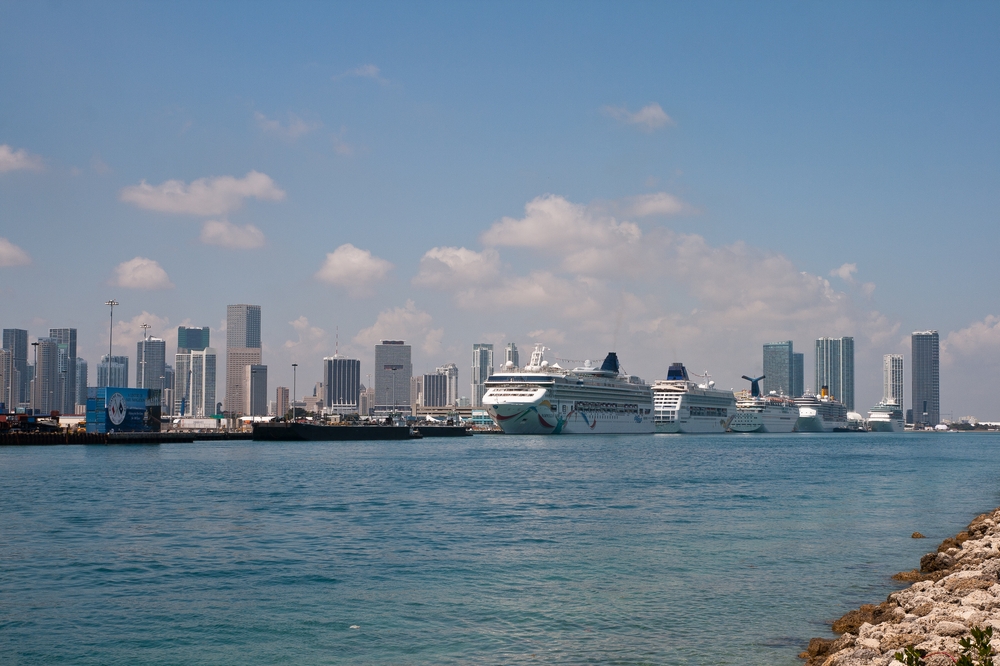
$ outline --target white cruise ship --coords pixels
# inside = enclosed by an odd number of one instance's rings
[[[686,369],[682,363],[672,363],[668,370],[667,380],[656,380],[652,387],[654,406],[655,431],[665,433],[724,433],[736,413],[736,400],[733,392],[716,389],[714,381],[710,381],[708,374],[702,375],[707,381],[701,385],[690,380]]]
[[[497,425],[507,434],[624,434],[653,432],[652,395],[649,386],[639,377],[622,374],[616,353],[609,353],[600,368],[592,367],[589,361],[582,367],[567,371],[544,360],[544,346],[536,345],[529,364],[522,369],[515,368],[491,375],[485,383],[486,391],[483,397],[483,406]]]
[[[823,386],[819,397],[808,391],[801,397],[794,399],[799,408],[799,417],[796,424],[796,431],[801,432],[830,432],[847,430],[848,426],[847,415],[848,411],[845,405],[827,394],[827,387]]]
[[[868,417],[868,429],[873,432],[903,432],[905,427],[902,407],[894,401],[882,401],[873,407],[870,411]]]
[[[743,378],[751,382],[751,389],[749,393],[745,390],[738,396],[736,403],[737,411],[729,425],[730,431],[749,433],[789,433],[794,431],[799,415],[799,408],[791,398],[772,391],[768,396],[761,395],[759,381],[765,377],[752,378],[743,375]]]

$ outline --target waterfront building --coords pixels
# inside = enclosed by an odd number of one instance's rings
[[[376,414],[385,414],[410,410],[410,379],[412,375],[411,347],[403,341],[383,340],[375,348],[375,403],[374,407]]]
[[[60,393],[59,350],[59,343],[51,338],[39,338],[36,343],[35,358],[35,371],[31,386],[32,392],[31,408],[35,414],[48,414],[53,411],[61,411],[62,401]]]
[[[200,351],[210,346],[210,327],[190,327],[180,326],[178,329],[178,336],[177,341],[178,353],[182,353],[182,350],[187,351]]]
[[[467,397],[463,396],[458,399],[456,406],[460,408],[471,408],[471,400]]]
[[[361,415],[370,416],[374,414],[375,402],[375,391],[374,387],[369,387],[365,388],[362,384],[362,389],[359,396],[359,414]]]
[[[162,390],[165,385],[165,365],[166,344],[163,339],[152,337],[137,342],[136,371],[136,387]]]
[[[28,331],[23,329],[3,329],[2,336],[3,349],[11,351],[14,370],[16,374],[13,381],[17,381],[16,392],[15,405],[23,405],[30,401],[28,385],[31,375],[28,368]]]
[[[238,304],[227,306],[226,393],[225,407],[229,412],[239,413],[247,403],[244,381],[247,366],[261,364],[261,307],[257,305]]]
[[[791,397],[801,397],[804,393],[804,353],[793,353],[792,391],[791,392]]]
[[[454,363],[449,363],[436,369],[437,374],[445,376],[447,384],[447,390],[446,405],[451,406],[457,405],[459,396],[458,371],[458,366]]]
[[[849,412],[854,410],[854,337],[846,336],[841,338],[820,338],[816,340],[815,393],[819,395],[822,387],[826,386],[831,395],[846,406]]]
[[[74,402],[77,407],[75,414],[85,413],[86,409],[88,378],[88,364],[84,359],[77,357],[75,366],[75,381]]]
[[[925,427],[933,427],[940,423],[940,387],[939,364],[939,333],[935,330],[919,332],[913,332],[911,336],[911,403],[914,425],[921,424]]]
[[[290,409],[290,392],[288,387],[280,386],[276,388],[275,412],[275,416],[280,417],[284,417]]]
[[[210,417],[216,413],[216,387],[217,353],[214,348],[209,347],[202,350],[190,352],[190,384],[188,391],[190,405],[187,411],[190,416],[197,418]]]
[[[323,358],[324,407],[326,412],[339,414],[358,413],[359,408],[360,380],[360,360],[340,357],[339,355]]]
[[[3,407],[0,412],[12,412],[16,411],[17,405],[15,401],[18,395],[17,382],[19,381],[18,374],[14,367],[13,360],[13,352],[8,349],[0,349],[0,403],[3,403]]]
[[[900,354],[885,354],[883,360],[883,402],[897,404],[902,410],[903,406],[904,375],[903,377],[903,356]]]
[[[248,416],[267,416],[267,366],[258,364],[246,366],[243,384],[245,388],[246,402],[243,409],[243,413]]]
[[[763,373],[762,388],[766,396],[772,391],[778,394],[793,396],[793,373],[794,369],[793,356],[793,342],[789,341],[767,343],[763,345]]]
[[[482,408],[482,398],[486,391],[485,382],[494,371],[493,362],[493,345],[489,343],[477,343],[473,345],[472,362],[471,403],[472,408]]]
[[[108,355],[103,355],[98,366],[97,383],[97,387],[105,387],[109,386],[125,388],[129,387],[128,371],[129,361],[129,357],[117,355],[111,356],[110,363],[110,371]]]
[[[504,368],[520,368],[518,350],[515,343],[512,342],[507,344],[505,351]]]
[[[414,414],[416,413],[418,407],[423,406],[423,376],[411,377],[410,384],[411,409]]]
[[[440,407],[449,406],[448,397],[448,376],[438,373],[436,374],[425,374],[422,378],[422,406],[427,407]]]
[[[174,376],[174,372],[173,368],[170,364],[164,363],[164,368],[161,397],[163,401],[161,407],[162,413],[168,415],[173,415],[173,407],[174,403],[173,398]]]
[[[182,353],[180,349],[175,356],[173,389],[172,393],[173,407],[173,415],[184,416],[190,415],[191,411],[190,401],[191,365],[191,352],[186,350]]]
[[[57,396],[55,409],[64,414],[76,414],[76,369],[77,347],[77,330],[73,328],[55,328],[49,330],[49,337],[59,345]]]

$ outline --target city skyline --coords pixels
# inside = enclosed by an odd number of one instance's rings
[[[719,386],[736,388],[761,371],[760,345],[770,341],[854,337],[856,407],[863,410],[880,399],[883,355],[911,356],[909,330],[939,330],[942,414],[1000,418],[1000,309],[991,290],[1000,273],[990,249],[998,238],[991,186],[997,175],[999,90],[979,84],[1000,69],[995,32],[1000,9],[992,5],[933,6],[905,13],[880,5],[755,7],[658,5],[571,11],[560,5],[473,10],[436,5],[402,8],[388,25],[372,7],[331,5],[275,16],[251,6],[234,22],[224,6],[163,5],[122,13],[109,5],[55,6],[28,3],[0,9],[10,30],[0,55],[14,65],[0,72],[8,103],[0,107],[0,291],[7,306],[0,327],[30,331],[32,342],[64,326],[78,330],[77,356],[95,365],[108,350],[108,299],[117,299],[113,355],[133,355],[144,323],[173,350],[179,326],[210,326],[221,354],[225,303],[257,303],[267,313],[260,337],[271,385],[291,386],[293,362],[319,380],[319,360],[338,351],[372,369],[379,339],[406,339],[417,373],[458,362],[464,387],[469,344],[486,340],[499,352],[510,342],[543,343],[563,358],[598,359],[614,348],[629,371],[654,380],[675,360],[711,373]],[[175,58],[157,45],[185,43]],[[661,25],[677,26],[672,39],[663,39]]]

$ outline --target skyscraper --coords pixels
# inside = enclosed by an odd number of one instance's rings
[[[903,366],[903,356],[899,354],[885,354],[883,360],[883,402],[896,404],[903,410],[903,390],[904,385]]]
[[[422,404],[426,407],[441,407],[448,406],[448,377],[442,374],[424,374],[422,383],[423,397]]]
[[[59,345],[58,378],[56,405],[55,409],[64,414],[75,414],[76,408],[76,369],[77,347],[77,330],[73,328],[50,329],[49,337]]]
[[[507,344],[505,351],[505,355],[504,368],[516,368],[520,367],[518,350],[515,343],[512,342]]]
[[[190,352],[190,387],[188,391],[190,403],[189,414],[195,417],[207,417],[216,414],[216,383],[217,353],[214,348],[209,347],[202,350]]]
[[[831,395],[844,404],[848,410],[854,411],[854,344],[853,337],[846,336],[841,338],[819,338],[816,342],[816,384],[815,389],[818,394],[823,385],[827,387]]]
[[[360,388],[360,360],[344,358],[336,356],[324,358],[323,363],[323,382],[325,386],[325,409],[331,413],[357,413]]]
[[[15,378],[17,383],[15,405],[27,403],[30,401],[28,386],[30,375],[28,368],[28,331],[21,329],[3,329],[2,336],[3,348],[12,351],[12,363],[17,374]]]
[[[446,377],[447,381],[447,390],[446,405],[455,406],[459,398],[458,381],[458,369],[455,363],[449,363],[436,369],[437,373]]]
[[[75,398],[75,404],[85,407],[87,398],[88,374],[88,364],[84,359],[77,357],[76,364],[76,375]]]
[[[16,401],[18,392],[17,390],[18,374],[14,368],[13,359],[13,352],[8,349],[0,349],[0,403],[3,403],[4,407],[0,412],[8,412],[13,413],[17,407]]]
[[[914,424],[922,424],[926,427],[932,427],[940,423],[939,335],[936,330],[913,332],[911,336],[911,396]]]
[[[32,383],[32,394],[31,407],[36,414],[48,414],[53,411],[60,411],[62,401],[59,392],[60,383],[59,362],[59,343],[51,338],[39,338],[37,341],[35,371]]]
[[[166,387],[165,380],[165,364],[166,344],[164,340],[153,337],[138,341],[137,345],[136,368],[136,388],[162,389]]]
[[[259,365],[261,361],[261,307],[257,305],[238,304],[227,306],[227,362],[226,409],[231,412],[240,412],[246,404],[244,381],[246,367],[250,365]]]
[[[794,368],[793,359],[793,342],[788,340],[783,342],[767,343],[763,345],[763,376],[762,387],[765,395],[773,391],[780,394],[793,395],[793,372]]]
[[[473,345],[472,363],[471,404],[473,408],[482,408],[482,398],[485,392],[485,382],[493,372],[493,345],[489,343],[477,343]]]
[[[791,397],[801,397],[804,392],[804,353],[793,353],[793,361],[792,384]]]
[[[375,412],[381,414],[410,410],[410,379],[412,375],[411,347],[403,341],[383,340],[375,348]]]
[[[289,398],[290,392],[288,387],[280,386],[276,388],[275,415],[282,418],[286,415],[290,408],[290,402]]]
[[[129,357],[116,355],[111,357],[110,370],[110,378],[109,371],[108,355],[103,355],[97,369],[97,387],[120,387],[125,388],[129,387],[128,373]]]
[[[172,395],[173,403],[173,415],[184,416],[191,414],[191,398],[190,394],[191,378],[191,352],[186,350],[182,353],[180,348],[175,356],[173,391]]]
[[[190,327],[180,326],[178,329],[178,339],[177,341],[178,353],[184,353],[180,350],[189,351],[200,351],[210,346],[210,327]]]
[[[246,397],[246,403],[242,412],[249,416],[267,416],[267,365],[250,365],[245,368],[244,384]]]

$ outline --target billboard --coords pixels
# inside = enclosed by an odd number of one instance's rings
[[[115,387],[88,388],[86,432],[106,433],[117,432],[160,432],[161,390]]]

